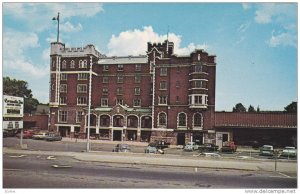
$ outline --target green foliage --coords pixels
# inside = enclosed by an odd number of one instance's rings
[[[234,106],[236,107],[233,107],[233,112],[246,112],[246,109],[242,103],[239,103]]]
[[[297,113],[297,102],[293,102],[291,103],[284,108],[286,112],[293,113]]]
[[[256,111],[252,105],[250,105],[248,109],[248,112],[256,112]]]
[[[3,80],[3,94],[8,95],[22,97],[24,98],[24,113],[30,113],[35,110],[39,102],[37,99],[33,98],[32,92],[33,91],[28,88],[28,84],[26,81],[20,80],[12,79],[8,77],[4,77]]]

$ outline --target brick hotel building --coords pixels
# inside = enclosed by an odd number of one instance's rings
[[[51,43],[50,92],[50,109],[49,130],[58,132],[63,136],[86,138],[88,125],[88,111],[89,95],[91,98],[90,133],[91,138],[115,141],[152,141],[156,139],[163,139],[173,144],[184,144],[191,140],[201,143],[215,143],[215,101],[216,67],[215,57],[202,50],[196,50],[186,56],[179,56],[174,53],[174,46],[172,42],[166,41],[162,43],[148,43],[147,54],[138,56],[119,56],[107,57],[97,51],[93,45],[88,45],[83,48],[67,48],[64,44],[59,42]]]

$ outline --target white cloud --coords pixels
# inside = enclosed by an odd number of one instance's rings
[[[250,3],[242,3],[242,5],[243,9],[248,10],[252,7]]]
[[[60,28],[62,32],[72,32],[81,31],[83,29],[81,24],[79,23],[78,22],[77,26],[75,26],[68,21],[66,22],[62,24],[61,24]]]
[[[45,49],[44,49],[42,53],[42,58],[43,60],[48,62],[50,58],[50,47]]]
[[[26,56],[24,52],[29,49],[34,48],[36,48],[40,46],[38,42],[38,36],[34,33],[29,33],[19,32],[9,29],[4,32],[3,37],[3,64],[5,68],[18,71],[18,72],[22,72],[25,74],[30,75],[33,77],[40,78],[46,75],[48,71],[48,66],[42,66],[38,67],[37,65],[33,65],[30,59]]]
[[[249,27],[250,27],[251,23],[251,21],[249,21],[240,25],[237,31],[240,32],[246,32]]]
[[[297,47],[297,40],[296,36],[286,32],[282,33],[280,33],[277,35],[272,34],[271,38],[267,42],[270,47],[276,47],[280,45],[286,46],[290,46]]]
[[[255,19],[256,22],[261,24],[265,24],[270,23],[274,21],[283,22],[287,20],[285,18],[295,17],[295,15],[297,12],[294,13],[295,6],[293,4],[275,3],[264,3],[258,5],[257,8]]]
[[[49,29],[51,26],[56,25],[56,22],[52,21],[52,18],[57,16],[57,13],[60,12],[60,22],[64,22],[72,17],[91,17],[103,11],[102,4],[100,3],[3,3],[3,14],[8,15],[23,22],[24,25],[28,27],[28,29],[34,30],[38,32],[44,31],[45,29]]]
[[[122,32],[117,36],[113,35],[112,36],[108,44],[109,56],[132,55],[146,54],[147,48],[147,42],[153,42],[151,43],[159,42],[163,42],[167,39],[167,35],[159,35],[158,33],[154,32],[152,26],[145,26],[142,30],[138,29],[130,30]],[[188,54],[196,49],[206,49],[209,47],[205,44],[201,45],[195,45],[194,43],[190,43],[187,47],[180,48],[181,40],[181,36],[170,32],[169,37],[169,41],[174,43],[174,53],[179,55]]]

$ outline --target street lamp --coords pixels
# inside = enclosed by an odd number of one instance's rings
[[[53,17],[52,21],[53,20],[57,20],[58,25],[57,30],[57,44],[59,41],[59,11],[57,17]]]
[[[87,136],[87,152],[91,151],[90,150],[90,122],[91,106],[91,90],[92,86],[91,88],[92,80],[92,68],[93,64],[92,60],[92,56],[90,56],[90,65],[89,80],[89,92],[88,107],[88,121]]]

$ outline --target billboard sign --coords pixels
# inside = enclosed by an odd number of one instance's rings
[[[23,117],[24,103],[24,98],[20,97],[11,96],[3,95],[3,117]]]

